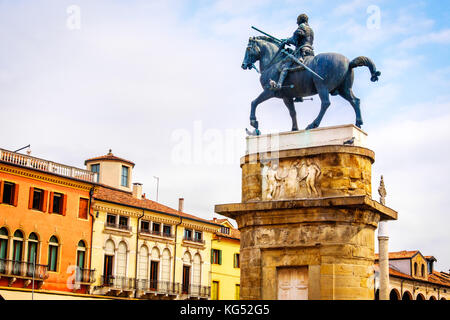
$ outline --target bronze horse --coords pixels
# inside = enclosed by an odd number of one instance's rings
[[[284,53],[277,53],[279,48],[276,42],[268,37],[261,36],[250,38],[247,46],[242,69],[254,69],[254,63],[259,60],[260,64],[260,82],[264,90],[251,104],[250,123],[255,129],[255,134],[259,134],[258,125],[255,114],[257,106],[261,103],[273,97],[281,98],[288,109],[292,120],[292,131],[297,131],[298,129],[294,99],[302,101],[302,98],[318,94],[321,101],[321,109],[315,120],[306,127],[307,130],[318,127],[330,103],[329,95],[340,95],[352,105],[356,115],[355,125],[360,128],[363,123],[360,110],[360,101],[352,92],[354,76],[353,68],[363,66],[369,67],[372,82],[378,81],[380,74],[372,60],[363,56],[357,57],[351,61],[343,55],[336,53],[322,53],[306,59],[304,63],[324,79],[322,80],[306,70],[289,73],[281,90],[275,91],[270,89],[269,80],[278,78],[280,64],[285,56]]]

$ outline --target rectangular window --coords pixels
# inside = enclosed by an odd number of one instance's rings
[[[238,253],[234,254],[234,268],[240,268],[240,255],[241,254]]]
[[[62,214],[63,200],[64,195],[59,193],[52,193],[52,198],[50,199],[52,207],[51,213],[53,213]]]
[[[211,256],[211,263],[213,264],[217,264],[221,265],[222,263],[222,251],[217,249],[212,249]]]
[[[29,208],[32,209],[42,211],[46,211],[47,209],[47,204],[48,192],[40,189],[34,188],[30,188],[30,199]]]
[[[190,229],[185,229],[184,232],[184,237],[187,241],[188,240],[192,239],[192,230]]]
[[[116,224],[116,219],[117,219],[116,215],[107,214],[107,225],[110,226],[115,226]]]
[[[100,164],[94,164],[92,165],[91,166],[91,172],[97,173],[97,178],[96,182],[99,182],[99,178]]]
[[[119,228],[124,229],[128,229],[128,217],[124,216],[120,216],[119,219]]]
[[[128,187],[128,180],[129,172],[129,168],[125,166],[122,166],[121,184],[122,186],[127,187]]]
[[[79,207],[79,212],[78,217],[81,219],[88,219],[88,212],[89,200],[87,199],[80,198]]]
[[[18,187],[19,186],[14,183],[4,181],[2,184],[0,191],[1,199],[0,197],[1,203],[17,206],[17,199]]]
[[[160,233],[160,224],[158,223],[153,223],[152,225],[152,229],[153,233]]]
[[[148,232],[150,229],[150,222],[148,221],[141,221],[141,230],[145,232],[146,231]]]
[[[56,246],[50,245],[49,247],[48,266],[49,271],[57,272],[57,263],[58,247]]]
[[[222,226],[220,232],[224,234],[230,234],[230,229],[231,228],[227,227]]]
[[[171,236],[171,226],[169,225],[164,225],[163,228],[163,235],[166,236]]]
[[[202,241],[202,232],[199,231],[195,231],[195,233],[194,240],[200,242]]]

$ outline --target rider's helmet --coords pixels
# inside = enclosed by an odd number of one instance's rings
[[[299,25],[303,23],[308,23],[308,16],[305,14],[300,14],[297,19],[297,24]]]

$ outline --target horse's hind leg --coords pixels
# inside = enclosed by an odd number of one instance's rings
[[[297,117],[296,114],[295,106],[292,98],[283,98],[283,100],[285,104],[289,111],[291,119],[292,119],[292,131],[298,131]]]
[[[316,84],[319,96],[321,100],[321,109],[317,117],[316,118],[312,123],[307,126],[306,130],[316,128],[319,126],[326,111],[330,105],[329,92],[327,88],[323,85],[318,85]]]
[[[339,90],[339,95],[349,102],[352,106],[355,112],[356,118],[355,125],[360,128],[363,123],[361,115],[360,106],[360,99],[355,96],[351,88],[344,88]]]

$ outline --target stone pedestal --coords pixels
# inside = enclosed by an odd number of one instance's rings
[[[374,232],[379,221],[397,219],[397,212],[371,199],[371,166],[374,161],[374,153],[365,147],[367,134],[352,125],[284,133],[247,138],[247,154],[241,159],[242,177],[242,203],[216,205],[215,212],[236,220],[241,234],[241,299],[374,299]]]

